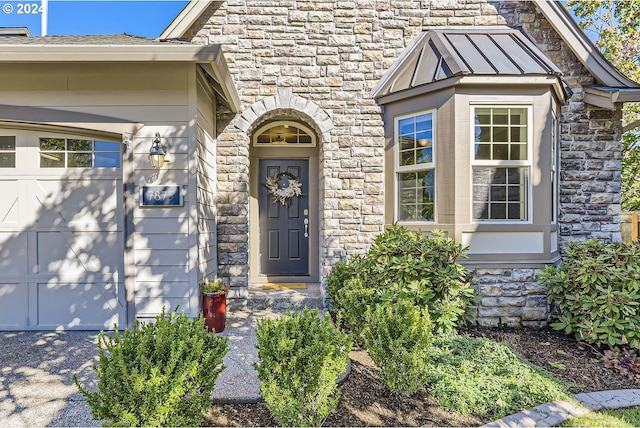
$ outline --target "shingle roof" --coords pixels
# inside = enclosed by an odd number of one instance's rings
[[[449,27],[428,29],[424,31],[409,45],[373,91],[374,97],[379,97],[456,76],[473,75],[509,75],[513,76],[542,75],[562,76],[562,72],[519,30],[504,26],[470,27]]]
[[[0,44],[47,45],[142,45],[183,44],[189,44],[188,42],[170,41],[163,41],[126,34],[118,34],[114,35],[97,35],[75,36],[55,36],[35,37],[13,36],[0,36]]]

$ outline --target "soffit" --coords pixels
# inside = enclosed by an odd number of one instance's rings
[[[465,76],[554,76],[559,79],[562,74],[559,68],[546,57],[521,31],[504,26],[471,27],[460,26],[425,29],[407,48],[372,91],[373,98],[377,98],[456,77]]]

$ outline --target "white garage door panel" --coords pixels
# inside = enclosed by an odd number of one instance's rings
[[[29,273],[28,265],[27,252],[28,247],[27,243],[28,241],[26,233],[14,232],[0,232],[0,275],[13,275],[20,274],[24,275]]]
[[[27,324],[28,320],[28,288],[27,284],[15,283],[5,283],[0,285],[0,326],[4,326],[18,328]]]
[[[40,168],[39,138],[44,134],[56,138],[58,134],[47,132],[18,130],[10,132],[17,134],[16,155],[16,168],[0,170],[0,330],[15,330],[84,329],[89,330],[112,329],[115,322],[120,326],[125,324],[126,302],[124,286],[124,220],[122,170],[110,168]]]
[[[42,328],[76,329],[89,328],[112,329],[115,322],[120,326],[120,321],[124,320],[123,316],[124,310],[118,299],[118,289],[113,283],[91,283],[64,285],[38,284],[37,289],[38,299],[37,304],[38,320],[37,325]]]
[[[63,231],[59,232],[37,232],[37,249],[38,273],[45,273],[49,274],[58,272],[71,273],[95,272],[108,273],[118,273],[114,269],[122,264],[118,262],[122,257],[123,246],[120,233],[114,232],[98,231],[90,232],[78,232]]]
[[[53,225],[57,226],[63,224],[75,230],[94,230],[99,229],[116,230],[122,216],[122,208],[117,202],[122,199],[120,190],[121,186],[120,181],[109,178],[101,178],[92,182],[85,179],[65,185],[58,181],[42,180],[33,183],[33,191],[38,203],[37,208],[39,212],[37,222],[40,227],[45,227]]]
[[[17,224],[19,220],[18,199],[18,192],[19,192],[17,180],[0,180],[0,195],[2,195],[3,202],[0,205],[0,225],[8,225]]]

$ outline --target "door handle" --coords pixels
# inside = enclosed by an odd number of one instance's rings
[[[308,227],[309,222],[308,218],[305,218],[304,221],[304,237],[308,237],[309,235],[309,225]]]

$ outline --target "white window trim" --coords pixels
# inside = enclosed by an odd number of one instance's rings
[[[393,171],[394,195],[394,221],[403,225],[413,225],[436,224],[438,220],[437,208],[438,204],[437,171],[437,147],[438,143],[437,138],[437,109],[426,109],[394,117],[394,139],[393,143],[394,149]],[[398,173],[427,171],[432,170],[434,174],[434,203],[433,201],[434,211],[433,220],[400,220],[399,191]],[[432,114],[432,162],[427,164],[423,164],[404,166],[399,166],[400,154],[398,132],[398,125],[400,120],[417,116],[424,114]]]
[[[534,147],[533,135],[534,123],[535,119],[534,114],[533,105],[531,101],[526,101],[512,100],[500,102],[491,100],[492,101],[478,101],[470,102],[469,115],[469,134],[470,154],[469,186],[470,192],[469,217],[472,224],[533,224],[533,191],[532,178],[534,161],[533,160]],[[523,220],[475,219],[473,213],[473,167],[528,167],[527,181],[525,188],[527,193],[526,198],[526,218]],[[475,112],[476,108],[523,108],[527,110],[527,160],[475,160]]]

